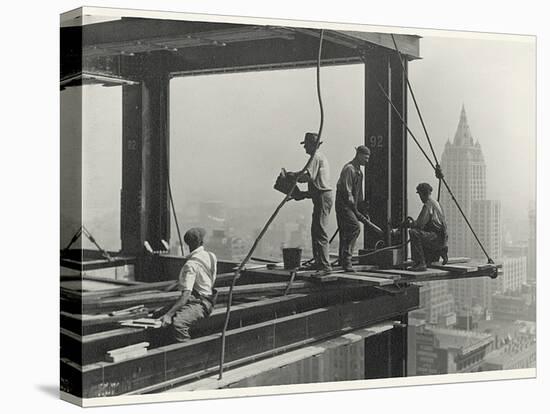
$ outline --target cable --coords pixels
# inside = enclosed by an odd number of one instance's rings
[[[182,256],[184,256],[184,250],[183,243],[181,235],[177,217],[176,212],[175,205],[172,194],[169,172],[168,171],[167,178],[169,196],[171,207],[175,222],[179,241]]]
[[[296,180],[293,185],[267,221],[255,240],[251,248],[246,256],[239,265],[236,270],[232,279],[229,291],[224,324],[222,331],[220,356],[219,371],[219,379],[222,379],[225,353],[225,345],[226,333],[230,317],[233,292],[235,284],[246,264],[248,262],[260,241],[279,212],[286,202],[290,200],[292,193],[296,187],[297,183]],[[319,146],[324,123],[324,111],[321,94],[320,85],[320,74],[321,58],[324,29],[320,30],[319,46],[317,62],[317,93],[320,111],[320,123],[314,150],[303,168],[299,172],[297,176],[302,175],[308,169]]]
[[[405,77],[407,85],[413,99],[414,104],[430,148],[437,168],[436,171],[436,176],[439,180],[437,201],[439,202],[440,198],[441,190],[441,179],[438,175],[442,175],[440,165],[436,154],[434,149],[421,113],[413,90],[411,85],[409,79],[404,63],[403,59],[398,47],[393,33],[392,32],[391,37],[396,51]]]
[[[476,233],[462,209],[458,201],[455,197],[450,187],[443,176],[441,176],[441,180],[449,193],[451,197],[458,209],[483,252],[487,258],[489,264],[494,264],[493,260],[488,254],[485,248],[479,239]],[[433,169],[437,172],[437,168],[430,159],[422,147],[393,103],[390,98],[379,83],[379,87],[386,98],[411,136]]]

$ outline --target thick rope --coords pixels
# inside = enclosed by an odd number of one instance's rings
[[[414,104],[426,137],[428,143],[432,154],[435,161],[436,169],[436,176],[439,180],[437,201],[439,202],[441,193],[441,179],[443,175],[438,158],[434,149],[423,118],[418,104],[407,73],[402,55],[400,52],[393,34],[391,34],[391,37],[400,62],[406,81],[408,89],[410,92],[413,99]]]
[[[273,221],[285,203],[291,199],[291,195],[296,187],[297,183],[296,180],[293,185],[267,221],[257,237],[248,253],[236,269],[231,282],[227,304],[224,325],[222,331],[219,370],[219,379],[223,378],[223,372],[225,352],[225,345],[226,333],[230,317],[233,292],[236,282],[247,263],[253,254],[257,246]],[[299,176],[305,173],[309,167],[319,146],[324,122],[324,111],[321,94],[320,85],[320,71],[323,36],[324,30],[320,29],[320,33],[319,46],[317,62],[317,92],[320,110],[320,124],[314,151],[310,156],[306,164],[296,176]]]
[[[494,264],[493,260],[489,255],[486,250],[469,221],[466,215],[462,209],[458,201],[455,197],[450,187],[444,177],[442,175],[441,180],[458,209],[469,228],[486,257],[487,257],[488,263]],[[410,129],[397,108],[395,106],[388,95],[385,91],[380,83],[378,85],[384,95],[397,115],[400,120],[403,124],[412,138],[419,148],[425,157],[432,168],[437,171],[436,167],[424,150],[416,138],[414,134]]]

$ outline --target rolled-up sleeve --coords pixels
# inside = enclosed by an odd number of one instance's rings
[[[181,290],[187,290],[192,291],[194,286],[196,277],[196,273],[191,264],[185,264],[180,272],[179,277],[179,286]]]

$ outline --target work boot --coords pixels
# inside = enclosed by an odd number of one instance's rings
[[[446,265],[448,262],[448,247],[446,246],[444,247],[443,248],[441,253],[442,261],[442,265]]]
[[[321,276],[328,275],[333,272],[331,267],[327,267],[319,270],[315,273],[315,276]]]
[[[302,271],[315,271],[320,270],[319,266],[318,265],[314,263],[309,263],[311,264],[306,264],[300,267],[299,270]]]
[[[427,267],[425,263],[417,263],[411,267],[410,267],[406,270],[409,270],[415,272],[419,272],[426,271],[427,269]]]

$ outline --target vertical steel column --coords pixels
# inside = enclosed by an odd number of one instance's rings
[[[144,251],[143,243],[146,239],[155,248],[160,248],[160,239],[169,240],[170,228],[167,177],[169,169],[169,78],[168,73],[152,70],[144,70],[145,76],[138,86],[124,86],[123,93],[123,170],[121,202],[121,228],[122,250],[124,254],[139,255]],[[135,278],[140,279],[137,273]]]
[[[142,119],[143,101],[142,97],[143,87],[139,85],[123,86],[122,101],[122,176],[121,203],[121,249],[123,254],[136,255],[142,252],[145,238],[144,227],[144,215],[142,193],[143,180],[142,149]]]
[[[397,115],[390,107],[391,125],[391,135],[392,139],[391,150],[391,159],[392,157],[391,172],[391,223],[394,228],[407,217],[407,132],[406,128]],[[400,112],[404,120],[407,121],[407,87],[405,74],[401,64],[397,55],[393,54],[390,60],[391,70],[391,99]],[[391,244],[403,243],[406,239],[406,233],[402,232],[400,240],[393,240]],[[405,71],[409,67],[406,60],[404,63]],[[403,250],[406,251],[406,245]]]
[[[388,94],[393,102],[402,112],[406,118],[406,86],[403,71],[397,57],[389,54],[365,59],[365,143],[371,150],[371,157],[365,176],[365,196],[369,204],[369,213],[372,221],[385,231],[385,236],[380,237],[374,232],[366,228],[364,234],[364,244],[366,249],[372,249],[381,238],[387,246],[404,240],[392,240],[390,234],[391,228],[399,224],[407,215],[407,198],[406,194],[407,176],[407,162],[406,130],[380,89],[381,86]]]
[[[379,89],[379,84],[386,90],[390,90],[391,79],[390,74],[390,60],[388,56],[384,56],[369,58],[365,61],[365,145],[369,147],[371,151],[370,161],[365,173],[365,198],[369,204],[369,214],[372,221],[385,231],[387,237],[381,236],[387,245],[388,219],[391,214],[391,195],[390,191],[391,185],[390,179],[391,171],[391,107],[382,93]],[[374,231],[364,228],[364,248],[373,249],[380,238]]]

